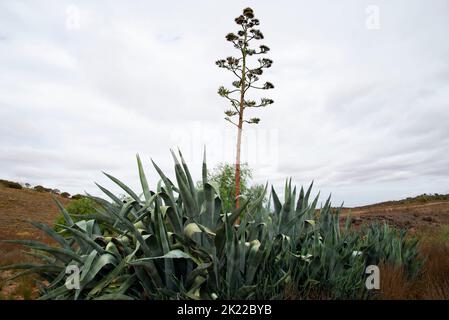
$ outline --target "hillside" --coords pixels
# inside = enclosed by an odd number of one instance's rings
[[[350,214],[352,218],[352,222],[356,224],[362,224],[363,222],[378,221],[385,221],[400,228],[412,229],[411,231],[422,228],[435,227],[443,225],[449,225],[449,196],[426,196],[422,195],[414,198],[408,198],[403,200],[386,202],[353,208],[344,208],[342,214],[343,218]]]
[[[43,234],[27,222],[27,220],[34,220],[44,222],[49,224],[53,224],[59,214],[59,212],[52,198],[52,194],[48,192],[41,192],[31,189],[24,188],[20,189],[7,187],[2,183],[0,183],[0,240],[15,239],[32,239],[47,242],[48,240]],[[34,286],[30,285],[32,279],[26,278],[6,284],[1,281],[8,278],[12,275],[10,271],[0,271],[0,299],[28,299],[36,295],[36,290]],[[22,250],[19,246],[0,242],[0,265],[20,262],[31,259],[23,254]],[[54,195],[59,201],[65,205],[71,200],[58,195]]]
[[[53,224],[59,212],[52,198],[52,194],[48,192],[40,192],[30,189],[25,188],[21,189],[10,188],[0,185],[0,240],[11,239],[31,239],[42,240],[42,236],[33,226],[26,222],[28,220],[34,220],[44,222],[49,224]],[[16,253],[12,250],[15,246],[8,244],[0,243],[0,263],[5,260],[13,260]],[[54,195],[60,202],[65,205],[71,200],[58,195]]]

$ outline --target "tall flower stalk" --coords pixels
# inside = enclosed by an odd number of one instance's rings
[[[273,100],[265,97],[257,101],[248,98],[248,93],[249,89],[260,90],[274,89],[274,85],[270,82],[266,82],[261,85],[257,85],[265,68],[270,68],[273,62],[271,59],[259,57],[266,54],[270,49],[265,45],[259,45],[257,50],[250,46],[256,41],[264,39],[264,35],[257,27],[260,23],[251,8],[245,8],[242,14],[235,19],[236,24],[240,27],[237,33],[230,33],[226,35],[226,40],[232,43],[234,48],[238,50],[237,57],[230,56],[225,59],[215,61],[218,66],[231,72],[235,75],[236,80],[232,82],[232,90],[221,86],[218,91],[219,95],[227,99],[231,103],[231,108],[225,111],[225,120],[237,127],[236,159],[235,162],[235,207],[239,208],[241,164],[241,155],[242,133],[244,123],[251,124],[258,124],[261,120],[255,117],[251,118],[245,118],[244,113],[247,108],[263,108],[273,103]],[[251,65],[251,60],[257,60],[256,65]]]

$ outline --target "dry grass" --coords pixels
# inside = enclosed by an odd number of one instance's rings
[[[13,239],[31,239],[50,243],[50,239],[41,232],[25,221],[28,220],[34,220],[44,222],[52,225],[60,213],[50,193],[40,193],[36,191],[28,189],[11,189],[0,185],[0,240]],[[12,276],[12,272],[8,271],[0,271],[0,300],[5,299],[29,299],[36,298],[37,294],[32,277],[26,277],[5,282],[5,280]],[[9,244],[0,242],[0,266],[31,261],[30,257],[23,253],[24,248],[18,245]],[[55,197],[65,205],[71,201],[57,195]]]
[[[444,300],[449,299],[449,226],[443,226],[437,229],[422,230],[418,235],[421,241],[421,256],[425,261],[421,275],[416,279],[412,280],[408,280],[402,269],[384,265],[380,267],[381,271],[381,288],[379,298],[384,299],[409,299],[432,300]]]
[[[415,282],[408,281],[405,273],[403,269],[398,267],[382,264],[384,265],[379,266],[380,270],[380,278],[381,280],[380,284],[381,288],[376,298],[390,300],[400,300],[411,299],[412,294],[413,296]]]
[[[32,300],[38,298],[38,291],[35,285],[35,276],[25,276],[15,280],[11,281],[3,281],[6,279],[1,279],[2,277],[7,278],[13,274],[11,272],[3,273],[3,274],[0,278],[0,300]]]

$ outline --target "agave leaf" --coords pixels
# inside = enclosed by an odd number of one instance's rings
[[[162,247],[164,255],[170,253],[170,246],[162,217],[162,213],[159,206],[157,204],[155,208],[156,222],[157,227],[156,230],[157,236]],[[169,290],[174,289],[174,284],[171,277],[175,274],[175,270],[174,266],[173,261],[169,260],[164,260],[165,268],[165,276],[166,284]]]
[[[198,265],[193,271],[189,273],[187,278],[186,281],[187,287],[191,287],[195,281],[195,277],[196,279],[199,275],[200,276],[206,277],[209,268],[210,269],[213,265],[212,261],[207,263],[203,263]]]
[[[120,293],[113,293],[109,294],[106,294],[98,297],[92,300],[135,300],[134,298]]]
[[[281,211],[282,207],[282,205],[272,185],[272,192],[271,192],[273,200],[274,207],[275,213],[279,215]]]
[[[80,282],[82,285],[85,281],[86,277],[89,273],[91,268],[91,266],[98,253],[96,250],[92,250],[90,254],[87,257],[84,263],[80,278]],[[87,283],[89,281],[88,279]]]
[[[69,226],[72,226],[74,223],[70,216],[70,215],[58,199],[53,195],[52,196],[52,197],[54,201],[57,205],[60,211],[63,215],[66,222]]]
[[[206,147],[204,146],[203,156],[202,169],[202,177],[203,185],[205,185],[208,181],[208,175],[206,159]]]
[[[24,254],[36,258],[40,259],[44,261],[48,264],[55,264],[57,260],[48,255],[34,251],[23,251]]]
[[[137,259],[129,263],[132,265],[145,265],[146,262],[151,261],[157,259],[190,259],[195,262],[199,262],[200,265],[200,263],[195,257],[183,251],[178,249],[175,249],[170,251],[162,256],[154,257],[149,257],[145,258]]]
[[[234,209],[233,213],[229,216],[225,215],[225,221],[221,222],[220,224],[215,231],[216,236],[214,240],[217,251],[218,256],[221,257],[223,256],[225,244],[226,242],[226,225],[228,222],[232,225],[246,208],[248,204],[248,200],[243,203],[241,207]]]
[[[308,205],[306,204],[304,204],[304,191],[303,187],[301,187],[295,211],[298,213],[304,210],[304,206]]]
[[[139,248],[137,247],[134,251],[123,259],[116,265],[114,269],[107,274],[95,287],[91,289],[87,296],[88,298],[92,298],[102,291],[105,288],[124,271],[128,264],[134,257]],[[136,270],[136,274],[142,275],[142,270]],[[147,287],[146,283],[143,287]],[[158,282],[159,285],[162,282]],[[154,281],[153,278],[152,281]]]
[[[102,254],[106,253],[106,251],[91,238],[83,232],[71,227],[57,224],[57,226],[58,226],[68,231],[77,237],[78,237],[92,248]]]
[[[165,187],[165,193],[170,201],[170,205],[176,212],[177,216],[182,217],[181,212],[178,212],[178,208],[176,205],[176,203],[173,192],[174,191],[173,187],[173,183],[167,178],[163,172],[156,164],[153,160],[151,160],[154,167],[158,173],[164,183]]]
[[[71,258],[79,262],[82,262],[81,258],[73,251],[71,250],[61,248],[51,247],[41,242],[36,241],[32,240],[3,240],[3,242],[16,244],[20,244],[34,249],[50,253],[51,254],[63,262],[68,262]]]
[[[145,254],[147,255],[151,255],[151,253],[143,238],[141,234],[133,224],[127,219],[113,212],[111,213],[116,216],[123,224],[124,227],[135,236]]]
[[[162,208],[163,212],[164,215],[168,217],[168,221],[169,220],[174,232],[180,234],[182,233],[182,223],[181,218],[177,215],[175,210],[170,206],[166,206]]]
[[[100,190],[104,193],[112,200],[116,203],[116,204],[121,205],[123,204],[122,200],[121,200],[110,191],[99,184],[95,182],[95,183]],[[110,203],[101,198],[95,197],[89,195],[89,197],[104,204],[107,204],[108,208],[110,205]]]
[[[178,153],[179,153],[183,169],[184,169],[185,175],[188,183],[189,189],[190,187],[190,192],[193,198],[196,209],[197,210],[198,210],[197,193],[197,191],[195,183],[194,183],[187,165],[180,150],[178,148]]]
[[[97,255],[93,255],[93,259],[88,267],[85,264],[85,271],[83,268],[83,274],[81,278],[84,280],[84,285],[85,285],[94,279],[94,278],[105,266],[109,264],[113,266],[117,266],[117,259],[112,255],[108,253],[107,253],[97,257],[95,256]]]
[[[67,288],[65,284],[63,285],[50,291],[38,298],[38,300],[47,300],[56,299],[59,297],[64,296],[64,295],[73,293],[73,290]]]
[[[104,174],[121,188],[129,195],[135,200],[140,203],[140,199],[131,189],[118,179],[113,176],[103,172],[103,174]]]
[[[149,200],[150,202],[151,194],[146,177],[144,171],[139,155],[137,154],[136,156],[138,165],[139,175],[141,183],[144,196],[148,204]]]
[[[185,206],[185,212],[188,217],[192,220],[199,216],[199,211],[194,198],[196,196],[191,193],[190,187],[188,185],[187,180],[181,166],[177,160],[174,154],[173,155],[176,162],[175,169],[176,178],[179,186],[179,190],[182,198],[183,203]]]
[[[68,250],[72,250],[70,246],[67,242],[66,239],[59,234],[47,225],[36,221],[27,221],[31,224],[37,228],[43,231],[52,238],[56,241],[63,247]]]
[[[249,285],[253,283],[257,270],[260,266],[264,255],[263,249],[264,251],[264,246],[261,247],[261,244],[259,240],[254,240],[251,245],[250,248],[247,261],[246,280],[246,284]]]

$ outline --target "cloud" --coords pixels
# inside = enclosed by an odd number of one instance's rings
[[[74,193],[85,191],[97,193],[94,180],[116,190],[100,171],[108,171],[138,189],[135,154],[140,153],[149,172],[148,177],[155,184],[158,178],[149,161],[150,156],[170,175],[173,171],[169,149],[179,147],[192,165],[192,173],[199,178],[203,145],[207,147],[210,165],[234,159],[234,132],[223,120],[223,112],[228,106],[216,93],[218,86],[231,83],[232,78],[214,65],[215,60],[235,53],[223,36],[234,28],[233,19],[242,8],[240,1],[228,1],[224,7],[210,1],[157,3],[139,2],[128,4],[119,2],[61,1],[44,1],[35,2],[1,2],[0,7],[2,30],[0,36],[0,177],[46,185]],[[425,3],[420,1],[377,2],[380,11],[380,30],[370,30],[365,27],[367,6],[373,1],[347,1],[344,5],[325,1],[272,2],[266,1],[250,2],[259,18],[275,65],[263,77],[275,84],[276,89],[268,93],[276,103],[258,114],[262,120],[257,128],[248,128],[243,136],[244,158],[255,170],[255,182],[270,182],[281,189],[284,179],[291,176],[296,184],[307,184],[313,180],[324,196],[332,191],[334,202],[355,205],[398,198],[424,192],[448,192],[449,176],[446,171],[449,163],[449,44],[446,39],[449,21],[447,3],[442,0],[433,0]]]

